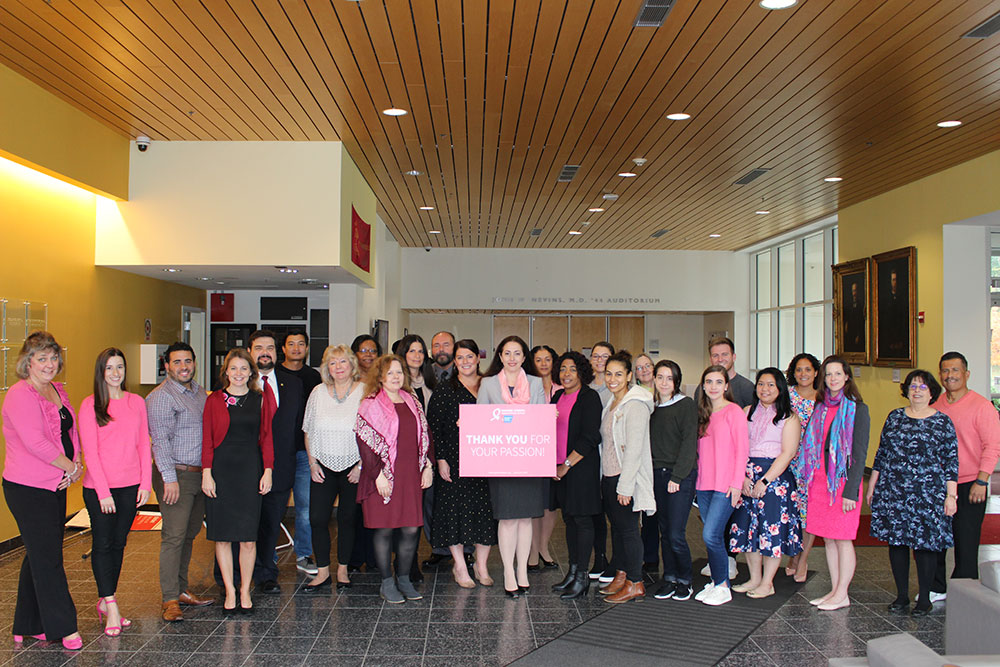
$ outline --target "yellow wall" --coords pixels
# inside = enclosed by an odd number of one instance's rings
[[[3,231],[4,262],[0,263],[0,296],[9,300],[41,301],[48,303],[48,328],[67,351],[67,389],[75,409],[92,390],[93,364],[99,350],[111,345],[122,348],[130,361],[128,385],[132,391],[138,391],[138,345],[144,340],[144,318],[153,320],[153,343],[169,343],[180,338],[181,305],[204,307],[204,291],[94,266],[97,196],[0,157],[0,227]],[[19,532],[5,506],[0,503],[0,541],[16,536]],[[70,508],[82,507],[79,484],[70,491]],[[11,344],[16,355],[21,341]]]
[[[1000,210],[1000,152],[999,150],[839,211],[839,261],[844,262],[911,245],[916,247],[917,310],[926,312],[926,324],[918,325],[916,367],[934,370],[943,351],[943,283],[942,279],[943,225]],[[873,459],[881,428],[888,411],[903,404],[898,385],[892,381],[892,370],[887,368],[863,367],[858,385],[871,410],[872,420],[872,437],[869,448],[869,464]]]
[[[68,104],[5,66],[0,65],[0,155],[96,193],[116,198],[127,198],[129,165],[128,138],[118,133]]]

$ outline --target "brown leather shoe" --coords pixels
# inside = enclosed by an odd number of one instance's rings
[[[162,617],[165,622],[176,622],[183,621],[183,614],[180,608],[178,600],[170,600],[162,603]]]
[[[605,586],[599,589],[599,593],[603,595],[613,595],[619,592],[626,582],[626,571],[618,570],[613,580]]]
[[[201,598],[197,596],[189,591],[186,591],[180,595],[178,602],[183,605],[190,606],[205,606],[213,604],[214,600],[209,598]]]
[[[643,582],[636,582],[626,581],[621,589],[615,594],[605,598],[606,602],[614,604],[624,603],[634,599],[642,600],[645,596],[645,588]]]

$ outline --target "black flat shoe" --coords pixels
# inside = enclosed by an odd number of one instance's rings
[[[243,607],[241,602],[239,609],[241,615],[253,615],[255,611],[255,607],[251,606],[252,607]]]
[[[520,588],[517,589],[512,591],[505,589],[504,590],[505,595],[510,598],[520,598]]]
[[[527,567],[527,571],[532,572],[537,572],[541,570],[541,565],[540,563],[538,564],[528,564]]]
[[[336,585],[337,591],[341,590],[351,588],[351,582],[345,582],[337,581]]]
[[[223,605],[223,609],[225,617],[226,616],[232,616],[239,612],[237,607],[229,608],[228,608]]]
[[[524,586],[520,586],[519,584],[518,589],[518,591],[522,594],[528,594],[530,591],[530,585]]]
[[[317,584],[309,584],[304,586],[300,589],[303,594],[314,594],[323,590],[329,590],[331,587],[331,578],[330,577]]]
[[[923,617],[928,616],[933,606],[922,607],[918,605],[913,608],[911,615],[914,617]]]
[[[543,558],[540,558],[540,563],[543,569],[550,569],[558,567],[558,563],[554,561],[548,561]]]
[[[902,614],[907,612],[909,608],[910,604],[908,600],[896,600],[888,606],[888,611],[891,613]]]

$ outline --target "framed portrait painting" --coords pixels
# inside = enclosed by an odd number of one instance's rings
[[[873,256],[872,260],[873,284],[872,295],[873,309],[873,364],[877,366],[893,366],[909,368],[914,366],[916,350],[916,310],[915,247],[911,246]]]
[[[843,357],[849,364],[868,365],[870,358],[870,333],[869,329],[870,309],[869,299],[870,289],[871,264],[868,258],[833,265],[835,353]]]

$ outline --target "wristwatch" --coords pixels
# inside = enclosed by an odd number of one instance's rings
[[[563,466],[564,464],[567,468],[571,468],[573,465],[572,461],[568,458],[564,461]]]

